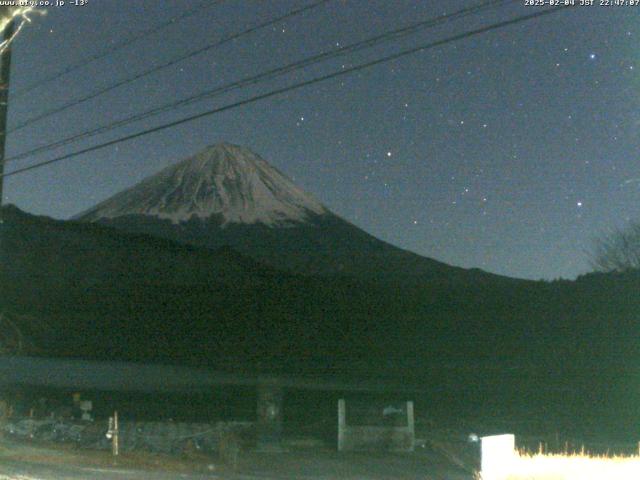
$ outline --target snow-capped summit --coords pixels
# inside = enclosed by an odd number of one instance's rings
[[[294,223],[304,223],[312,215],[321,215],[330,213],[322,204],[296,186],[293,182],[263,159],[246,148],[226,143],[219,143],[189,158],[168,167],[128,189],[119,193],[76,217],[85,221],[106,220],[131,215],[142,215],[169,220],[176,225],[194,217],[205,219],[213,217],[221,218],[223,226],[234,223],[247,224],[261,223],[268,226],[284,226]]]

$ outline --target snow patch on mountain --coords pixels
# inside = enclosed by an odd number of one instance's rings
[[[110,219],[127,215],[145,215],[169,220],[176,225],[195,217],[205,219],[220,215],[223,220],[223,226],[230,223],[242,223],[247,224],[262,223],[269,226],[282,226],[293,223],[306,222],[311,214],[322,215],[330,212],[310,195],[304,192],[285,176],[263,159],[246,148],[226,143],[221,143],[208,148],[200,153],[167,168],[75,217],[80,220],[91,221]]]

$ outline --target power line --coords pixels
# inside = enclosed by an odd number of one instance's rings
[[[173,25],[200,12],[223,2],[225,0],[219,0],[212,2],[209,0],[205,0],[193,8],[187,10],[181,14],[153,27],[114,44],[109,48],[88,57],[83,60],[68,66],[62,70],[38,81],[12,94],[14,100],[27,94],[46,83],[56,80],[74,71],[92,63],[102,59],[128,46],[145,38],[153,35],[168,27]]]
[[[254,26],[240,32],[226,36],[215,42],[168,61],[137,74],[119,81],[85,96],[63,105],[49,110],[28,119],[8,130],[8,133],[15,132],[41,120],[91,100],[120,87],[126,85],[200,54],[223,45],[229,42],[269,26],[323,5],[332,0],[319,0],[304,7],[293,10],[285,14]]]
[[[341,70],[252,97],[178,120],[122,137],[45,161],[41,162],[3,174],[2,177],[8,177],[26,172],[81,155],[144,136],[200,119],[209,116],[236,108],[308,86],[355,72],[369,68],[413,54],[491,31],[517,24],[554,13],[572,7],[569,5],[560,6],[507,20],[430,43],[409,49],[352,67],[347,69]]]
[[[202,100],[209,99],[239,88],[256,84],[299,69],[336,57],[341,56],[375,46],[388,41],[392,41],[416,32],[421,29],[432,27],[489,9],[501,5],[518,2],[520,0],[491,0],[471,7],[465,8],[455,12],[434,17],[351,44],[340,48],[314,55],[310,57],[233,82],[183,99],[160,106],[90,130],[73,135],[64,139],[23,152],[7,159],[8,162],[23,159],[38,153],[47,151],[107,132],[116,128],[124,126],[176,108],[192,104]]]

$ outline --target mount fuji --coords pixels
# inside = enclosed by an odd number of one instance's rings
[[[401,249],[378,239],[336,215],[262,158],[246,148],[221,142],[169,167],[76,216],[74,220],[100,223],[133,233],[142,233],[187,244],[212,248],[229,246],[243,254],[277,268],[303,274],[344,274],[370,278],[394,276],[399,277],[439,277],[449,280],[460,275],[489,275],[475,270],[470,271],[447,265]]]
[[[320,203],[294,185],[290,180],[260,157],[248,150],[234,145],[223,143],[209,148],[194,156],[169,167],[143,181],[137,185],[116,195],[79,216],[80,219],[92,221],[134,215],[150,216],[162,220],[168,220],[175,225],[190,221],[193,217],[206,220],[215,219],[223,228],[231,224],[261,224],[271,227],[281,227],[297,223],[305,223],[311,216],[330,213]]]

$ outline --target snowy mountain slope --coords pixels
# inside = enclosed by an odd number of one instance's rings
[[[305,274],[345,274],[368,278],[411,277],[415,276],[472,282],[490,275],[483,272],[453,267],[399,248],[380,240],[331,212],[257,155],[242,147],[221,143],[167,168],[75,217],[79,221],[102,223],[129,232],[146,234],[186,244],[216,248],[228,245],[242,254],[279,269]]]
[[[90,221],[115,218],[127,215],[144,215],[169,220],[174,224],[188,221],[193,217],[205,219],[215,216],[221,217],[223,226],[232,223],[254,224],[259,223],[269,226],[284,226],[291,223],[305,222],[310,214],[319,215],[327,213],[325,207],[297,187],[285,176],[257,155],[245,148],[221,142],[194,156],[167,168],[81,214],[77,218]]]

